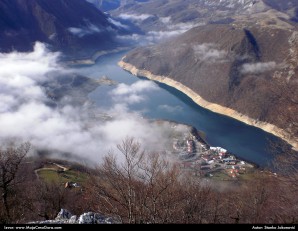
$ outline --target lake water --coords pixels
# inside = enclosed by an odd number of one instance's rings
[[[257,164],[263,168],[273,157],[268,147],[271,142],[275,142],[279,139],[268,133],[262,130],[245,124],[225,116],[207,110],[197,105],[188,97],[175,89],[164,84],[158,84],[158,89],[154,91],[143,92],[147,100],[139,104],[134,104],[130,106],[130,110],[141,112],[144,117],[151,119],[160,119],[171,120],[180,123],[188,124],[205,133],[207,142],[212,146],[219,146],[224,148],[233,153],[240,158]],[[116,63],[126,54],[124,52],[107,55],[101,57],[97,60],[95,65],[76,67],[80,73],[93,78],[99,78],[105,75],[119,83],[132,84],[140,80],[134,76],[120,68]],[[88,96],[101,108],[108,108],[112,105],[112,100],[109,92],[117,86],[100,86]],[[150,81],[143,78],[140,78],[144,81]]]

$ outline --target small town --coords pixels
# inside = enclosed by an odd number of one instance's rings
[[[170,122],[173,133],[172,142],[173,140],[172,152],[175,156],[180,168],[186,171],[190,172],[195,176],[201,177],[216,178],[220,180],[225,180],[238,179],[239,177],[252,172],[255,170],[255,166],[252,164],[242,160],[238,158],[234,155],[230,153],[225,149],[221,147],[213,147],[207,144],[204,140],[195,129],[186,125]],[[180,128],[184,126],[185,130]]]

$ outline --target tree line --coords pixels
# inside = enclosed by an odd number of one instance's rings
[[[222,190],[210,185],[206,180],[190,175],[159,153],[148,153],[144,151],[139,143],[133,138],[127,138],[121,144],[117,145],[117,154],[110,152],[96,169],[92,171],[80,190],[66,188],[58,182],[47,182],[37,177],[34,171],[36,167],[26,156],[30,149],[30,144],[13,145],[0,149],[0,186],[2,201],[0,205],[0,223],[25,223],[31,221],[54,219],[62,207],[77,215],[89,211],[100,213],[114,218],[123,223],[193,223],[200,224],[204,223],[221,224],[236,223],[255,224],[262,223],[267,224],[274,223],[290,224],[298,222],[298,201],[297,192],[298,184],[297,157],[290,149],[284,150],[284,155],[279,155],[276,167],[280,169],[278,176],[260,174],[256,177],[243,183],[239,187]]]

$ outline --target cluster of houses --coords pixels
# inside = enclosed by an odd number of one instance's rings
[[[194,141],[189,139],[185,142],[187,143],[187,153],[189,154],[194,153],[195,150]]]
[[[174,152],[178,154],[180,168],[191,171],[197,176],[212,176],[216,172],[222,171],[227,175],[233,178],[235,178],[240,174],[246,173],[246,167],[253,167],[253,166],[245,162],[238,159],[233,155],[229,153],[226,149],[219,147],[211,147],[205,143],[200,142],[194,135],[189,137],[183,139],[185,140],[174,140],[173,146]]]

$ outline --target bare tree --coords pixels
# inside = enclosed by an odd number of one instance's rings
[[[277,174],[277,178],[276,179],[279,185],[280,196],[279,197],[279,210],[278,208],[279,213],[276,219],[279,221],[287,223],[291,222],[293,223],[297,223],[298,219],[297,220],[298,214],[298,199],[297,195],[298,191],[298,153],[286,144],[279,142],[272,145],[272,149],[277,153],[276,157],[274,161],[274,166],[276,170]]]
[[[11,220],[10,219],[10,207],[8,203],[8,200],[9,194],[12,188],[21,182],[21,179],[16,177],[20,167],[20,165],[23,160],[30,149],[30,145],[29,143],[25,143],[18,146],[19,147],[11,146],[10,146],[4,149],[0,149],[0,188],[2,192],[2,201],[5,211],[5,213],[7,221]]]
[[[56,215],[57,215],[61,208],[65,208],[67,195],[68,190],[64,188],[64,185],[62,185],[57,182],[49,182],[39,181],[33,186],[34,188],[32,191],[32,196],[35,198],[31,201],[33,201],[33,205],[31,208],[33,213],[34,213],[46,220],[50,219],[54,219]]]
[[[141,210],[144,217],[146,218],[147,222],[154,223],[163,223],[178,222],[179,220],[177,214],[181,208],[180,205],[183,197],[181,184],[179,183],[180,172],[178,168],[172,165],[158,153],[152,153],[145,156],[144,161],[139,164],[138,178],[142,179],[143,185],[140,196],[141,196],[139,205],[138,210]]]
[[[170,167],[169,163],[161,158],[159,154],[146,154],[140,148],[140,144],[136,142],[133,138],[127,138],[117,147],[120,152],[120,160],[111,154],[105,158],[104,162],[98,169],[97,177],[93,178],[89,188],[94,197],[94,202],[98,205],[97,209],[103,212],[111,215],[118,216],[121,221],[125,223],[162,223],[169,222],[177,204],[175,201],[175,196],[177,199],[178,193],[174,193],[175,185],[178,181],[178,171],[174,168]]]
[[[290,184],[291,186],[290,188],[296,192],[297,194],[298,190],[298,153],[292,149],[287,145],[284,143],[279,142],[275,143],[272,143],[270,148],[271,148],[276,155],[274,161],[274,166],[276,169],[280,177],[280,179],[284,181],[284,183]]]
[[[111,154],[106,157],[103,163],[98,167],[97,172],[88,185],[86,192],[89,203],[94,205],[92,209],[118,218],[125,223],[253,223],[286,223],[297,222],[297,186],[297,175],[296,166],[291,166],[291,171],[277,176],[271,172],[257,172],[253,178],[225,191],[218,191],[198,178],[186,173],[181,174],[180,170],[170,163],[158,153],[145,153],[133,138],[127,138],[122,144],[117,146],[120,153],[117,157]]]

